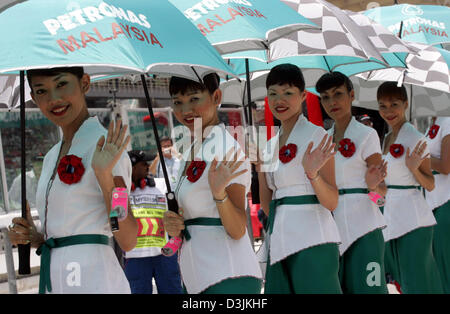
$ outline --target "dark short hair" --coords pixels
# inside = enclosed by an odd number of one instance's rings
[[[330,72],[322,75],[316,83],[315,89],[316,88],[317,93],[322,93],[329,89],[338,87],[344,85],[349,93],[351,91],[353,90],[353,85],[351,81],[347,76],[340,72]]]
[[[385,82],[384,82],[378,87],[377,92],[377,100],[379,100],[382,98],[397,98],[403,101],[407,101],[408,99],[406,89],[402,84],[399,88],[397,85],[397,82],[389,81]]]
[[[219,87],[220,79],[217,73],[213,72],[213,73],[208,74],[203,78],[201,83],[197,81],[192,80],[175,76],[171,77],[169,84],[169,92],[172,96],[178,93],[185,94],[189,91],[195,91],[199,90],[203,92],[203,91],[207,90],[212,95]]]
[[[297,87],[301,91],[305,91],[305,82],[303,74],[301,70],[298,66],[291,64],[286,63],[278,65],[271,69],[266,79],[266,89],[273,85],[282,85],[286,84]]]
[[[172,138],[171,138],[167,136],[163,136],[160,138],[160,142],[170,141],[173,146],[173,142]]]
[[[36,76],[54,76],[63,73],[70,73],[74,75],[79,79],[83,78],[84,72],[84,68],[82,67],[54,67],[56,68],[41,69],[37,69],[27,70],[26,73],[27,79],[31,90],[32,90],[31,83],[33,77]]]

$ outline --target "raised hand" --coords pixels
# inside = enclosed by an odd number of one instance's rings
[[[317,176],[319,171],[326,163],[326,162],[336,154],[336,151],[334,151],[335,145],[332,140],[332,136],[328,136],[327,133],[323,138],[318,146],[315,150],[311,151],[313,146],[313,142],[310,142],[303,156],[302,163],[304,170],[308,176],[312,178]]]
[[[216,157],[215,157],[210,166],[208,173],[208,182],[212,193],[214,198],[219,199],[223,199],[225,196],[225,189],[230,181],[246,172],[249,169],[245,169],[238,172],[235,172],[242,164],[245,160],[245,158],[240,160],[237,159],[238,154],[241,150],[240,149],[236,150],[233,146],[227,153],[224,160],[218,165],[218,161]]]
[[[369,166],[366,172],[365,179],[369,190],[375,190],[380,183],[384,180],[387,174],[387,162],[383,160],[381,164],[377,165],[373,165]]]
[[[119,119],[114,126],[114,121],[111,121],[108,128],[107,139],[103,136],[98,140],[96,149],[93,155],[92,161],[91,165],[96,175],[111,174],[114,167],[117,162],[130,141],[130,137],[129,135],[125,138],[127,128],[127,124],[121,127],[121,120]]]
[[[411,172],[415,171],[419,168],[423,161],[424,160],[430,156],[430,154],[428,154],[423,157],[422,156],[423,152],[424,152],[427,146],[427,141],[426,140],[422,141],[419,141],[416,145],[414,149],[410,155],[410,150],[408,146],[405,157],[405,161],[406,165]]]

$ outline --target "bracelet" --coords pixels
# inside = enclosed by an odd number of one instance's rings
[[[215,198],[214,197],[213,195],[213,200],[217,203],[223,203],[228,199],[228,195],[226,193],[226,196],[221,200],[219,200]]]
[[[307,173],[305,172],[306,177],[312,182],[313,181],[317,180],[319,176],[319,173],[317,173],[317,175],[313,178],[309,177]]]

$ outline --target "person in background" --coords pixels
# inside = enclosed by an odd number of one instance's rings
[[[307,293],[327,293],[338,294],[342,293],[338,277],[339,263],[339,252],[338,245],[340,241],[339,232],[331,212],[338,206],[338,191],[335,181],[334,156],[334,144],[324,129],[309,122],[302,113],[302,104],[306,97],[305,82],[302,72],[297,66],[290,64],[281,64],[271,69],[267,77],[266,84],[269,106],[274,116],[281,121],[280,131],[269,141],[261,159],[275,161],[267,167],[253,158],[259,179],[261,205],[269,219],[268,242],[269,250],[264,293],[302,294]]]
[[[179,169],[180,167],[180,160],[174,146],[171,138],[167,137],[160,138],[161,148],[163,152],[164,160],[168,174],[169,179],[171,188],[175,187]],[[151,164],[149,169],[150,173],[154,175],[155,178],[164,178],[164,176],[159,154],[157,154],[156,157]]]
[[[435,180],[435,189],[431,191],[427,191],[425,196],[427,202],[433,210],[437,223],[434,227],[433,242],[433,253],[440,272],[444,290],[446,294],[450,293],[450,174],[450,117],[432,117],[432,124],[427,131],[426,134],[430,149],[431,157],[430,156],[432,170]]]
[[[136,248],[130,251],[125,253],[125,273],[130,284],[132,294],[153,294],[153,288],[152,281],[155,279],[158,294],[181,294],[182,292],[180,272],[177,260],[177,253],[169,257],[161,255],[161,249],[167,242],[167,236],[162,223],[162,218],[164,213],[167,209],[166,198],[166,188],[164,179],[160,178],[154,178],[149,175],[149,166],[148,162],[152,159],[143,151],[139,150],[134,150],[128,152],[132,165],[132,190],[130,194],[130,204],[133,215],[136,219],[138,223],[138,231]]]
[[[387,190],[383,181],[386,174],[386,166],[381,159],[381,149],[378,135],[374,129],[358,122],[352,115],[352,103],[354,99],[354,93],[353,84],[347,76],[339,72],[331,72],[323,75],[316,83],[316,89],[320,94],[321,103],[326,112],[334,121],[333,126],[328,130],[328,134],[332,136],[338,151],[335,157],[335,165],[336,183],[339,190],[339,198],[338,207],[334,210],[333,215],[338,227],[342,242],[339,247],[340,253],[340,265],[339,272],[342,290],[347,294],[388,294],[384,273],[384,240],[382,230],[386,225],[384,218],[378,207],[369,197],[369,193],[375,193],[383,197]],[[372,268],[367,269],[369,265],[377,265],[380,271],[377,284],[369,284],[368,277]]]
[[[406,119],[406,112],[409,106],[406,90],[404,86],[397,87],[397,82],[384,82],[378,87],[377,94],[380,115],[386,122],[392,131],[387,134],[383,142],[383,157],[387,164],[387,175],[385,179],[388,188],[383,211],[387,226],[382,232],[386,243],[385,260],[385,269],[392,282],[399,284],[403,293],[442,293],[443,289],[440,276],[432,250],[433,236],[433,226],[437,224],[432,210],[426,201],[421,189],[432,191],[435,186],[435,181],[432,173],[430,156],[426,138],[410,123]]]
[[[366,114],[364,114],[357,117],[357,121],[365,125],[373,128],[373,122],[370,116]]]
[[[29,203],[32,208],[36,207],[36,192],[39,179],[42,169],[42,165],[44,157],[43,155],[38,155],[33,158],[32,163],[32,169],[26,172],[26,197]],[[10,203],[10,209],[17,210],[21,208],[21,173],[16,177],[15,177],[8,192],[9,199]]]

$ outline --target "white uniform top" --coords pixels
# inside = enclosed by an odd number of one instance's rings
[[[139,229],[143,235],[138,230],[138,242],[135,248],[130,251],[124,253],[126,258],[138,258],[156,256],[161,255],[161,248],[165,245],[156,246],[155,243],[167,243],[167,233],[159,235],[155,229],[163,228],[162,219],[163,214],[167,209],[166,193],[167,191],[164,178],[155,178],[155,187],[146,186],[142,189],[138,187],[130,193],[129,201],[132,208],[134,205],[137,211],[153,212],[153,215],[146,214],[140,215],[134,211],[134,216],[138,221]],[[143,217],[155,217],[160,216],[161,218],[157,220],[156,219],[142,218]],[[147,225],[146,227],[142,226],[141,218]],[[150,229],[151,228],[152,232],[146,232],[151,230]],[[139,242],[142,238],[142,243]]]
[[[386,242],[404,235],[409,232],[422,227],[431,226],[437,224],[434,216],[421,191],[417,189],[389,189],[385,198],[384,212],[384,216],[386,220],[387,226],[383,231],[384,238]],[[412,124],[405,122],[402,126],[398,134],[395,144],[401,144],[404,148],[404,153],[398,158],[393,157],[389,152],[383,157],[387,162],[387,174],[385,181],[387,185],[402,185],[407,186],[411,185],[420,186],[409,169],[406,167],[405,158],[408,146],[411,153],[419,141],[424,139],[424,135],[417,131]],[[423,155],[423,156],[429,153],[428,146]]]
[[[336,182],[338,189],[363,188],[367,188],[365,177],[367,169],[366,159],[372,155],[377,153],[381,155],[381,150],[379,138],[375,130],[357,121],[353,116],[345,131],[344,138],[349,138],[355,145],[355,152],[352,157],[346,158],[338,151],[335,157],[335,166]],[[379,228],[384,228],[386,225],[384,218],[378,207],[369,198],[367,194],[345,194],[339,196],[339,200],[338,207],[332,212],[337,224],[342,242],[339,248],[341,255],[359,238]],[[329,136],[334,134],[334,126],[328,130]]]
[[[426,199],[428,203],[433,210],[447,202],[450,198],[450,175],[440,174],[434,175],[435,181],[435,189],[430,192],[426,191]],[[430,150],[431,156],[437,158],[441,158],[441,147],[442,141],[444,137],[450,134],[450,117],[437,117],[435,124],[439,126],[438,134],[432,139],[427,136],[428,146]]]
[[[330,211],[319,204],[304,204],[302,205],[281,205],[277,207],[273,230],[270,236],[270,261],[271,265],[282,260],[288,256],[310,247],[327,243],[340,243],[339,231]],[[296,157],[287,163],[276,162],[275,167],[272,172],[266,172],[266,179],[268,186],[273,192],[272,199],[278,199],[289,196],[314,195],[315,193],[309,180],[306,176],[302,164],[302,158],[310,141],[314,142],[313,150],[317,147],[326,133],[324,129],[309,122],[304,116],[300,115],[286,142],[286,145],[292,143],[297,145]],[[277,141],[282,131],[282,127],[279,132],[267,144],[272,145],[271,141]],[[278,159],[278,150],[272,152]]]
[[[57,173],[48,194],[47,232],[48,238],[56,238],[84,234],[100,234],[108,236],[112,236],[102,192],[91,166],[91,161],[98,139],[108,133],[95,116],[91,117],[82,124],[74,136],[68,155],[72,154],[81,157],[85,170],[80,182],[69,185],[62,182]],[[51,275],[52,293],[130,293],[129,284],[123,271],[111,246],[99,244],[84,244],[51,249]],[[62,142],[60,141],[46,154],[37,190],[37,207],[42,226],[45,226],[45,216],[46,190],[54,169],[56,165]],[[129,190],[131,183],[131,163],[126,151],[113,169],[113,176],[122,176]]]
[[[223,226],[204,226],[194,225],[187,228],[192,238],[188,241],[184,240],[179,258],[180,269],[184,284],[189,294],[196,294],[226,279],[247,276],[262,278],[261,271],[247,231],[240,240],[234,240],[228,235]],[[185,154],[181,163],[176,191],[176,197],[178,201],[179,207],[183,209],[185,220],[200,217],[220,218],[219,213],[213,198],[208,182],[208,173],[211,162],[215,154],[221,160],[232,147],[239,147],[239,145],[222,124],[213,127],[210,133],[202,144],[202,148],[196,153],[195,157],[206,162],[206,167],[200,178],[195,182],[190,182],[186,176],[182,176],[184,168],[189,166],[190,148]],[[229,185],[236,183],[245,186],[246,195],[250,188],[251,180],[250,164],[248,158],[235,172],[248,169],[246,173],[232,180]],[[239,156],[243,159],[243,153]]]

